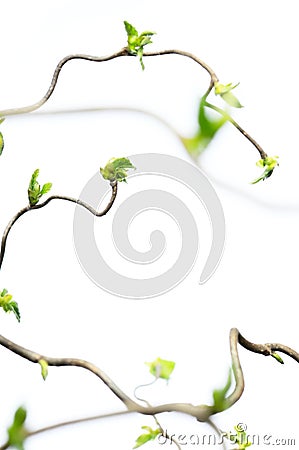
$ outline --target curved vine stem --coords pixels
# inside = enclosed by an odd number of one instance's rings
[[[236,385],[233,392],[226,400],[226,409],[234,405],[241,397],[245,386],[243,373],[238,352],[238,344],[249,351],[266,356],[271,356],[277,360],[277,351],[285,354],[299,363],[299,353],[287,346],[278,343],[256,344],[249,341],[244,338],[237,328],[233,328],[230,332],[230,349],[232,361],[232,366]]]
[[[249,140],[252,145],[257,149],[262,159],[266,159],[267,155],[260,145],[257,142],[257,141],[250,136],[226,111],[206,101],[205,102],[206,106],[220,114],[236,128],[245,138]]]
[[[61,428],[73,425],[85,423],[106,418],[115,417],[131,413],[131,411],[125,410],[109,413],[96,415],[67,421],[57,423],[40,428],[32,431],[26,430],[25,433],[25,438],[27,438],[55,430]],[[6,450],[10,447],[10,443],[8,442],[0,446],[0,450]]]
[[[133,56],[126,47],[121,49],[121,50],[110,55],[100,57],[83,54],[75,54],[64,57],[57,65],[53,74],[51,83],[45,95],[37,102],[31,105],[25,106],[26,107],[13,108],[0,111],[0,117],[29,113],[35,111],[43,106],[51,97],[55,89],[61,70],[66,63],[72,60],[85,60],[95,62],[106,62],[124,56]],[[142,55],[145,57],[159,56],[172,54],[179,55],[190,58],[197,63],[209,73],[211,79],[210,86],[210,91],[218,79],[214,71],[203,61],[191,53],[179,50],[171,49],[172,50],[167,50],[155,52],[146,52]]]
[[[123,411],[85,418],[53,425],[29,432],[28,436],[30,436],[57,428],[81,422],[109,417],[113,415],[118,415],[135,412],[146,415],[154,416],[161,413],[170,412],[177,412],[186,414],[195,418],[200,422],[208,422],[211,426],[210,417],[215,414],[221,412],[208,405],[194,405],[186,403],[174,403],[155,406],[150,405],[142,406],[133,400],[118,387],[103,371],[93,364],[84,360],[73,358],[58,358],[45,356],[23,347],[15,343],[0,335],[0,345],[33,363],[38,363],[42,360],[46,362],[49,366],[71,366],[80,367],[89,371],[98,377],[125,406],[127,409]],[[225,407],[223,409],[227,409],[234,405],[240,398],[244,390],[244,378],[238,352],[238,344],[250,351],[261,354],[265,356],[271,356],[277,359],[276,351],[281,352],[289,356],[299,363],[299,353],[289,347],[278,343],[258,344],[253,343],[244,338],[236,327],[230,330],[230,349],[234,376],[236,385],[234,391],[226,399]],[[0,450],[8,448],[6,443]]]
[[[112,193],[109,202],[105,208],[99,212],[89,205],[80,199],[76,199],[71,197],[58,195],[53,195],[47,198],[45,201],[32,206],[28,205],[15,214],[13,218],[9,222],[6,227],[3,234],[1,242],[0,257],[0,269],[1,269],[5,253],[7,240],[9,234],[13,226],[21,216],[30,211],[36,210],[42,208],[48,204],[53,200],[62,200],[74,203],[85,208],[95,216],[100,217],[106,215],[111,208],[116,198],[117,194],[117,183],[118,182],[114,181],[110,183],[112,189]]]
[[[0,117],[29,113],[37,110],[40,108],[49,100],[53,93],[57,84],[60,73],[65,64],[73,60],[85,60],[93,62],[106,62],[118,58],[126,56],[133,56],[125,46],[124,48],[110,55],[100,57],[83,54],[75,54],[64,57],[57,65],[54,72],[50,86],[44,96],[37,103],[23,107],[7,109],[0,111]],[[204,96],[206,99],[219,80],[216,74],[212,68],[202,60],[193,54],[192,53],[176,49],[170,49],[161,51],[147,52],[142,53],[144,57],[152,57],[168,55],[177,55],[189,58],[201,66],[210,75],[210,84]],[[266,159],[267,155],[260,145],[233,119],[224,111],[217,107],[206,102],[206,106],[210,107],[226,118],[228,120],[252,143],[259,152],[262,159]]]

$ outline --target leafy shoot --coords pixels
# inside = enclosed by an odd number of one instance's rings
[[[31,177],[28,189],[28,197],[30,205],[31,206],[33,206],[37,204],[42,196],[49,192],[52,186],[52,183],[46,183],[41,187],[37,180],[39,173],[39,169],[36,169],[33,173]]]
[[[275,157],[267,157],[264,159],[260,159],[256,164],[257,166],[265,169],[261,176],[254,180],[251,184],[255,184],[261,181],[263,181],[271,176],[276,166],[278,166],[278,156],[273,156]]]
[[[100,172],[104,179],[114,183],[114,181],[121,182],[126,182],[127,173],[129,169],[136,169],[135,167],[128,158],[111,158],[108,162],[104,168],[100,168]]]
[[[20,321],[20,314],[19,310],[18,305],[15,301],[12,300],[12,295],[7,293],[9,292],[5,289],[4,288],[0,294],[0,307],[7,313],[13,312],[13,313],[18,321],[19,323]]]
[[[128,47],[127,47],[130,54],[138,56],[143,71],[144,70],[143,55],[143,51],[145,46],[152,43],[151,37],[157,33],[150,31],[145,31],[139,34],[135,27],[126,21],[124,21],[125,28],[127,33],[127,39]]]

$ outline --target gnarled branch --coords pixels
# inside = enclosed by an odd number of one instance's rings
[[[7,109],[0,111],[0,117],[29,113],[37,110],[40,108],[49,100],[53,93],[57,84],[60,73],[65,64],[73,60],[84,60],[94,62],[106,62],[118,58],[126,56],[133,56],[125,46],[119,51],[106,56],[95,56],[83,54],[75,54],[64,57],[57,65],[53,74],[50,86],[44,96],[34,104],[23,107],[13,108]],[[193,54],[192,53],[176,49],[168,49],[170,50],[165,50],[150,52],[144,52],[143,57],[151,57],[169,55],[177,55],[189,58],[201,66],[210,76],[210,84],[204,96],[207,98],[213,88],[219,80],[216,74],[212,68],[202,60]],[[257,142],[233,119],[226,113],[219,108],[210,104],[206,105],[219,113],[219,114],[227,116],[226,118],[237,128],[239,132],[251,142],[258,151],[262,159],[266,158],[267,154]]]
[[[15,353],[33,363],[38,363],[42,360],[46,362],[49,366],[72,366],[84,368],[100,378],[116,397],[118,397],[127,409],[122,411],[94,416],[88,418],[78,419],[48,426],[34,431],[28,431],[27,437],[31,436],[60,427],[102,418],[136,412],[141,414],[154,416],[161,413],[170,412],[178,412],[186,414],[195,418],[200,422],[206,422],[210,423],[210,417],[215,414],[221,412],[208,405],[194,405],[187,403],[175,403],[153,406],[147,403],[147,406],[142,406],[132,399],[126,394],[110,379],[106,373],[90,362],[81,359],[73,358],[58,358],[46,356],[25,348],[15,343],[0,335],[0,345]],[[237,329],[233,328],[230,332],[230,349],[234,376],[236,385],[234,390],[226,399],[224,410],[234,405],[240,398],[244,390],[244,378],[238,352],[238,344],[250,351],[261,354],[265,356],[273,356],[274,352],[279,351],[289,356],[299,363],[299,353],[291,348],[284,345],[275,343],[261,344],[255,344],[245,339]],[[7,442],[0,449],[1,450],[8,448]]]
[[[66,196],[54,195],[49,197],[43,202],[39,203],[35,205],[28,205],[22,209],[10,220],[5,229],[2,238],[1,242],[0,257],[0,269],[1,269],[4,257],[6,246],[8,236],[13,226],[20,217],[29,211],[37,210],[45,206],[53,200],[63,200],[74,203],[85,208],[90,212],[97,217],[101,217],[108,213],[112,206],[116,198],[117,194],[117,183],[118,182],[114,181],[110,183],[112,189],[112,193],[109,202],[106,207],[102,211],[98,211],[80,199],[76,199],[71,197]]]

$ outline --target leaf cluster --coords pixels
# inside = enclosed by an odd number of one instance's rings
[[[127,33],[127,37],[128,49],[129,53],[133,55],[138,55],[142,69],[144,71],[143,55],[143,51],[145,46],[152,43],[151,37],[157,33],[150,31],[145,31],[139,34],[135,27],[128,22],[124,21],[125,28]]]
[[[0,307],[7,313],[13,312],[13,313],[18,321],[19,323],[20,321],[20,314],[17,302],[13,301],[12,299],[12,295],[7,293],[9,292],[5,289],[4,288],[0,294]]]
[[[255,184],[268,178],[272,175],[275,168],[275,167],[279,165],[278,162],[278,156],[273,156],[275,157],[266,157],[265,159],[261,159],[255,164],[259,167],[264,168],[264,171],[261,176],[256,179],[251,184]]]
[[[215,84],[214,89],[215,95],[220,95],[223,100],[230,106],[237,108],[242,108],[242,106],[238,99],[236,97],[231,91],[236,88],[239,84],[240,83],[238,83],[234,85],[231,83],[224,85],[219,82]]]
[[[36,169],[33,173],[30,180],[28,190],[28,196],[29,202],[31,207],[37,204],[42,196],[50,191],[51,187],[52,187],[52,183],[46,183],[41,187],[38,181],[37,180],[39,173],[39,169]]]
[[[129,169],[136,169],[135,167],[128,158],[113,158],[108,161],[108,162],[104,168],[100,168],[100,172],[103,177],[105,180],[109,180],[111,182],[115,181],[120,182],[126,182],[127,173]]]

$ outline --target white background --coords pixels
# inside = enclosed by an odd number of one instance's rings
[[[90,360],[100,367],[131,396],[135,385],[152,380],[144,363],[159,357],[176,360],[176,369],[168,386],[161,382],[143,393],[153,403],[181,401],[197,404],[210,403],[212,390],[224,384],[230,364],[228,336],[231,327],[238,327],[244,336],[257,343],[280,342],[299,350],[297,307],[298,235],[298,125],[297,2],[261,1],[142,1],[56,1],[46,2],[14,0],[1,5],[1,58],[0,89],[1,109],[28,105],[40,99],[47,89],[57,62],[69,53],[107,55],[126,45],[123,19],[132,22],[140,32],[148,28],[157,32],[151,50],[178,48],[192,52],[212,66],[223,83],[241,82],[236,93],[244,108],[233,115],[262,145],[269,155],[280,155],[280,166],[269,180],[254,187],[248,183],[261,172],[254,164],[260,155],[230,124],[226,126],[202,158],[201,166],[212,179],[225,211],[227,234],[224,256],[214,276],[203,287],[197,284],[209,246],[209,227],[198,205],[177,187],[169,185],[169,189],[182,197],[198,220],[201,246],[198,262],[186,280],[172,291],[155,299],[134,301],[118,298],[103,291],[91,282],[78,263],[72,241],[73,205],[57,202],[23,217],[11,232],[1,273],[0,288],[7,288],[19,305],[22,315],[21,323],[1,312],[1,334],[29,348],[51,356],[73,356]],[[39,166],[41,182],[53,181],[53,193],[78,196],[87,181],[110,157],[149,152],[165,153],[189,159],[171,126],[187,137],[195,131],[198,100],[209,82],[207,74],[194,63],[178,56],[145,59],[146,70],[143,74],[136,59],[124,58],[105,63],[74,61],[64,67],[54,96],[37,114],[9,118],[0,126],[5,138],[5,149],[0,162],[0,220],[2,230],[15,212],[27,204],[26,191],[31,173]],[[62,420],[120,410],[122,405],[95,376],[76,368],[51,368],[46,383],[40,377],[39,368],[1,348],[0,430],[1,442],[5,442],[5,430],[18,406],[25,405],[28,410],[28,427],[35,429]],[[270,435],[277,438],[299,438],[297,420],[298,368],[295,362],[284,356],[285,365],[240,349],[247,389],[237,405],[214,419],[221,429],[228,430],[240,421],[247,424],[249,434]],[[131,448],[143,425],[155,426],[151,418],[132,415],[50,433],[27,440],[26,449],[74,448]],[[212,433],[209,427],[175,414],[161,416],[161,422],[170,433]],[[106,107],[140,108],[163,118],[170,128],[149,115],[123,111],[101,111]],[[137,248],[146,248],[146,238],[141,239],[137,229],[133,234]],[[135,187],[120,186],[119,204]],[[96,109],[88,112],[62,112],[79,109]],[[158,443],[148,443],[147,448],[159,448]],[[142,182],[137,181],[135,190],[143,189]],[[169,227],[171,243],[176,231]],[[109,233],[102,238],[109,245]]]

